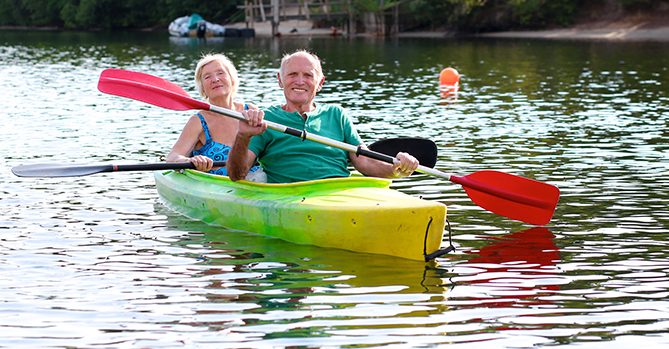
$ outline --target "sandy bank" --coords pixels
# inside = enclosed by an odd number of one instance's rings
[[[602,40],[640,40],[663,41],[669,41],[669,26],[656,28],[640,28],[640,24],[635,26],[596,28],[571,28],[550,30],[534,31],[513,31],[492,33],[480,34],[476,36],[480,37],[513,38],[561,39],[566,39],[575,40],[579,39]]]

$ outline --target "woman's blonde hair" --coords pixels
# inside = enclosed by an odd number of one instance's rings
[[[240,82],[238,76],[237,70],[232,62],[228,57],[223,54],[204,54],[197,64],[195,71],[195,84],[198,92],[201,97],[208,101],[209,97],[204,93],[204,89],[201,78],[203,67],[207,64],[216,61],[220,62],[222,66],[226,68],[228,73],[230,76],[233,85],[232,88],[232,96],[234,96],[238,90]]]

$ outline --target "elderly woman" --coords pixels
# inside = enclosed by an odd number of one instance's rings
[[[239,120],[205,110],[200,110],[197,114],[193,115],[185,125],[179,138],[172,148],[166,159],[167,162],[192,162],[198,170],[220,175],[227,175],[226,168],[213,168],[213,161],[226,161],[238,129]],[[224,54],[206,54],[198,61],[195,71],[195,84],[200,95],[210,104],[239,112],[246,110],[258,110],[256,106],[239,102],[233,100],[239,86],[239,80],[237,71],[232,62]],[[253,171],[259,168],[254,166]]]

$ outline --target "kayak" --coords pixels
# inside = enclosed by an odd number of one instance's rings
[[[343,249],[358,252],[390,255],[415,260],[425,260],[440,249],[443,237],[447,209],[442,203],[423,200],[389,188],[390,180],[377,178],[355,176],[285,184],[272,184],[243,181],[233,182],[227,177],[190,170],[178,171],[154,171],[157,190],[163,201],[170,208],[191,218],[233,229],[279,238],[290,242]]]
[[[272,184],[243,181],[233,182],[227,177],[190,170],[154,171],[157,190],[163,202],[172,209],[191,218],[232,229],[279,238],[290,242],[342,249],[358,252],[389,255],[408,259],[426,261],[439,254],[446,220],[446,206],[442,203],[424,200],[389,188],[391,180],[368,177],[356,176],[283,184]]]

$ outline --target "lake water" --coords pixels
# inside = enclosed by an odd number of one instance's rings
[[[653,42],[553,41],[497,39],[264,38],[207,40],[169,38],[166,33],[57,33],[0,31],[0,140],[0,348],[214,348],[337,347],[590,348],[658,347],[669,344],[669,130],[669,45]],[[156,162],[169,151],[192,112],[177,112],[98,92],[97,82],[102,69],[118,68],[144,72],[175,82],[196,96],[191,75],[201,52],[226,52],[237,65],[242,79],[241,98],[264,107],[283,101],[275,76],[281,54],[299,48],[309,48],[323,57],[326,83],[317,100],[340,103],[347,108],[367,142],[389,137],[419,136],[434,140],[439,146],[438,170],[463,175],[489,168],[557,185],[563,192],[552,222],[538,228],[492,214],[474,205],[460,186],[424,175],[396,181],[394,189],[447,204],[456,251],[428,264],[394,258],[300,245],[207,225],[172,212],[160,203],[151,172],[114,173],[72,178],[18,178],[10,173],[13,166],[47,161],[80,164]],[[462,74],[458,97],[441,98],[438,86],[438,72],[451,65]]]

